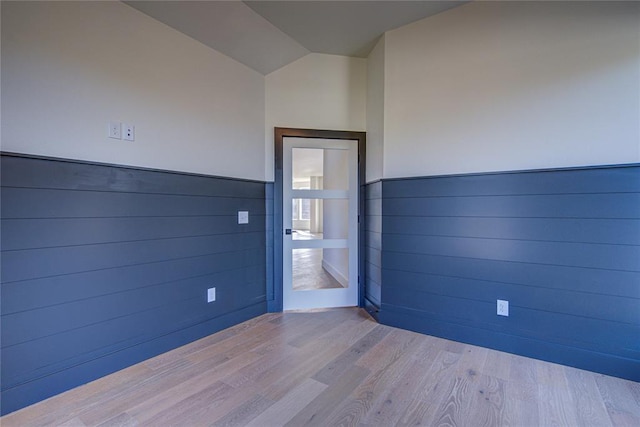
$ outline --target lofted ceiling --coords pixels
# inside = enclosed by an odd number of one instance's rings
[[[143,1],[125,1],[125,3],[179,31],[265,75],[312,52],[360,57],[366,57],[382,34],[387,31],[466,3],[462,1],[347,0],[335,1],[302,0],[256,1],[183,0],[179,1],[147,0]]]

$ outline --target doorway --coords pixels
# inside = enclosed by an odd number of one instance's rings
[[[364,217],[364,194],[361,186],[364,182],[364,164],[365,132],[356,132],[275,128],[276,170],[274,192],[274,278],[276,284],[281,283],[280,290],[276,285],[275,308],[287,310],[353,306],[361,305],[363,293],[360,279],[363,275],[363,254],[364,240],[363,223],[358,220]]]

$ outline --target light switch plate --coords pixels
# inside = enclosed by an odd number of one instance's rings
[[[238,224],[248,224],[249,222],[249,212],[247,211],[238,211]]]
[[[216,299],[216,289],[214,286],[213,288],[209,288],[207,291],[207,302],[214,302]]]

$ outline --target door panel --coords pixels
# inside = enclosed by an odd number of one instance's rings
[[[292,189],[296,189],[300,188],[322,190],[349,190],[349,178],[348,174],[344,173],[347,169],[349,160],[349,151],[342,148],[338,148],[333,142],[347,140],[316,140],[319,141],[327,141],[325,148],[293,147],[291,153],[293,170],[292,173]],[[293,140],[301,141],[304,139],[298,138],[286,138]],[[305,145],[309,145],[307,138]],[[329,173],[328,174],[325,181],[325,173]],[[329,170],[324,170],[326,166]]]
[[[330,239],[348,239],[348,235],[349,231],[347,222],[348,214],[349,202],[345,191],[345,198],[339,199],[334,198],[292,199],[293,210],[292,225],[293,232],[292,235],[293,240]],[[341,219],[336,222],[336,218]],[[301,217],[304,219],[296,220]]]
[[[355,306],[358,302],[357,269],[358,251],[358,194],[357,141],[293,138],[283,138],[283,145],[283,238],[283,304],[285,310],[347,306]]]

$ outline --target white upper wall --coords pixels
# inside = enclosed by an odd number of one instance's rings
[[[264,165],[266,180],[270,181],[274,180],[274,127],[286,127],[335,130],[364,131],[366,127],[366,59],[314,53],[306,56],[266,76],[266,116],[265,161]]]
[[[640,4],[636,2],[474,2],[386,33],[385,43],[384,178],[397,177],[640,162]]]
[[[392,177],[638,162],[640,158],[640,7],[637,2],[474,2],[387,33],[367,60],[313,53],[265,77],[120,2],[2,2],[2,150],[23,153],[262,180],[273,180],[273,126],[368,131],[367,181]],[[106,138],[107,122],[118,121],[136,124],[136,141],[132,143]]]
[[[366,174],[366,181],[371,182],[383,178],[383,160],[385,105],[384,89],[385,79],[385,36],[383,35],[369,55],[367,59],[367,101],[366,105],[367,123]]]
[[[120,2],[2,2],[2,150],[23,153],[260,180],[264,180],[264,77],[251,69],[209,48]],[[127,142],[107,138],[107,124],[110,120],[132,123],[136,126],[136,142]]]

